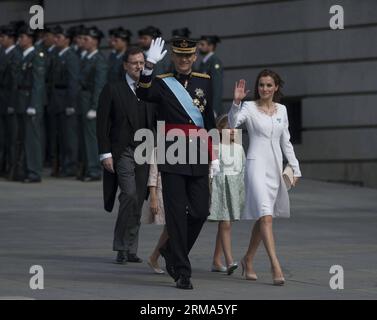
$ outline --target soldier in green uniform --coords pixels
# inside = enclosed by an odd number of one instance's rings
[[[68,177],[76,176],[78,168],[78,126],[77,107],[79,87],[79,58],[72,48],[70,47],[73,35],[69,30],[64,30],[61,26],[56,26],[53,31],[55,35],[57,51],[57,55],[53,61],[51,72],[52,76],[52,84],[49,107],[52,122],[56,124],[55,129],[56,130],[53,134],[57,139],[59,154],[59,176]]]
[[[128,48],[132,34],[129,30],[125,30],[124,28],[120,27],[115,29],[111,29],[109,32],[110,38],[110,42],[112,46],[113,50],[109,56],[108,65],[109,63],[108,82],[115,82],[120,81],[124,79],[123,57]]]
[[[44,124],[43,132],[44,136],[42,140],[43,142],[43,149],[47,154],[47,162],[51,164],[52,169],[51,176],[58,176],[59,166],[59,151],[57,139],[57,125],[55,115],[50,103],[52,87],[52,67],[57,54],[57,49],[55,43],[55,36],[52,28],[48,28],[46,27],[42,35],[42,42],[39,47],[39,51],[43,52],[45,56],[45,66],[46,70],[45,75],[46,88],[45,93],[45,101],[44,105],[45,111],[43,126]]]
[[[213,103],[215,115],[219,116],[226,113],[228,111],[224,109],[222,101],[223,89],[223,65],[221,61],[218,57],[215,52],[218,44],[220,40],[218,36],[202,36],[199,45],[199,51],[203,58],[200,64],[199,68],[199,72],[207,74],[211,76],[212,83],[213,99]]]
[[[36,39],[34,30],[27,27],[22,27],[19,32],[19,45],[23,52],[23,58],[21,64],[21,68],[18,80],[18,101],[16,109],[18,126],[17,149],[17,176],[26,183],[30,183],[41,182],[43,165],[42,157],[41,128],[43,116],[43,106],[45,94],[45,56],[43,52],[38,52],[33,45]]]
[[[0,29],[0,42],[3,48],[2,55],[0,52],[0,159],[1,167],[5,176],[12,180],[14,179],[14,172],[16,161],[16,148],[17,126],[16,113],[15,113],[17,101],[17,88],[18,90],[17,78],[22,57],[22,53],[16,45],[17,35],[17,30],[12,26],[5,26]]]
[[[96,181],[101,179],[101,175],[102,169],[98,157],[98,149],[96,137],[96,111],[98,107],[98,102],[99,96],[107,80],[108,66],[105,58],[98,50],[100,42],[104,35],[97,27],[91,27],[86,30],[84,38],[84,48],[87,52],[86,56],[83,58],[81,67],[80,82],[81,89],[79,97],[80,109],[79,121],[80,135],[82,139],[81,145],[83,148],[83,166],[79,177],[84,181]]]
[[[73,36],[73,40],[71,46],[72,50],[76,53],[79,58],[81,58],[83,53],[85,50],[83,47],[84,44],[83,39],[83,35],[85,28],[85,26],[83,25],[77,25],[79,26],[74,26],[70,27],[67,31]]]

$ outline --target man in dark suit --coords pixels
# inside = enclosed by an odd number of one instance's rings
[[[197,58],[196,51],[196,41],[184,38],[172,38],[172,57],[175,67],[174,73],[160,75],[152,79],[154,66],[162,60],[167,53],[164,49],[164,41],[159,37],[152,44],[147,57],[146,67],[142,73],[137,91],[138,97],[143,100],[157,103],[158,120],[166,122],[164,135],[166,148],[160,148],[161,143],[157,145],[157,157],[162,179],[162,189],[167,228],[169,236],[169,240],[160,251],[165,259],[168,273],[176,282],[177,289],[193,289],[191,281],[191,265],[188,256],[209,214],[209,160],[211,160],[211,171],[213,175],[219,171],[219,160],[213,157],[209,142],[207,146],[202,144],[206,139],[207,132],[215,128],[215,123],[212,105],[211,83],[209,75],[192,72],[192,67]],[[175,129],[179,129],[183,137],[183,142],[178,148],[178,163],[170,157],[171,153],[171,146],[177,143],[168,137],[174,134]],[[203,140],[199,132],[205,133]],[[159,155],[165,158],[161,163]]]
[[[139,263],[143,261],[137,256],[138,240],[142,204],[147,194],[147,184],[149,169],[147,164],[137,165],[134,159],[134,153],[138,144],[134,140],[135,132],[140,129],[151,129],[155,126],[154,110],[153,106],[139,100],[136,96],[135,92],[140,73],[144,66],[145,61],[142,49],[138,48],[131,48],[124,54],[124,65],[125,73],[122,81],[107,83],[100,96],[97,117],[97,135],[100,160],[104,168],[104,175],[103,180],[105,209],[110,212],[112,211],[118,187],[120,188],[120,206],[114,234],[113,250],[118,252],[116,262],[120,264],[126,263],[126,261]]]

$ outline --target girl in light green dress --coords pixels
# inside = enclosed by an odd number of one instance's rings
[[[231,246],[231,230],[232,222],[240,220],[241,213],[244,209],[245,196],[244,183],[245,154],[241,143],[235,143],[239,134],[237,130],[233,129],[229,129],[227,116],[222,116],[217,123],[217,127],[220,132],[221,140],[219,147],[220,173],[213,177],[211,184],[211,201],[209,221],[218,221],[218,230],[216,240],[216,245],[213,259],[212,272],[226,272],[229,276],[238,268],[238,264],[233,260]],[[224,254],[226,266],[221,263],[222,254]]]

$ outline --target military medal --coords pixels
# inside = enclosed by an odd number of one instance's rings
[[[203,90],[198,88],[198,89],[195,90],[195,93],[198,98],[200,98],[204,97],[204,91]]]

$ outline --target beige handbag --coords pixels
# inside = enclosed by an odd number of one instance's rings
[[[284,180],[288,191],[292,188],[294,180],[294,173],[292,167],[289,165],[287,165],[284,170],[283,173],[283,178]]]

